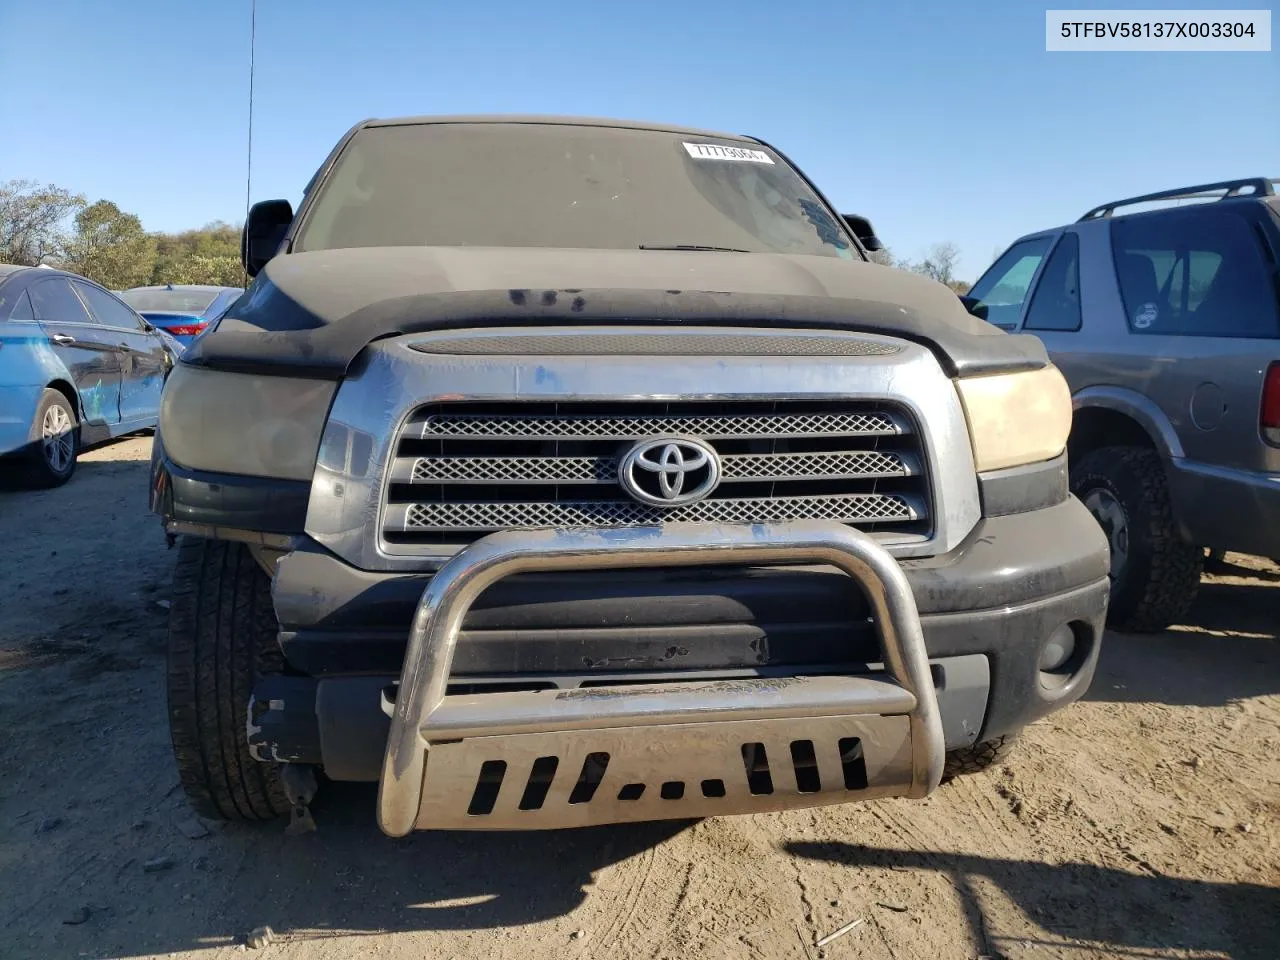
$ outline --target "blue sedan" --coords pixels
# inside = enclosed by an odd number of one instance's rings
[[[118,296],[151,323],[167,332],[185,346],[190,344],[201,332],[243,293],[242,288],[201,285],[169,285],[138,287],[122,291]]]
[[[0,265],[0,458],[0,475],[17,475],[33,485],[52,487],[67,482],[74,471],[79,450],[102,441],[156,426],[164,381],[183,348],[103,287],[77,275],[49,268]]]

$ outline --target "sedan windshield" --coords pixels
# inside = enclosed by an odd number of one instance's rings
[[[804,179],[776,153],[754,142],[650,130],[565,124],[497,123],[440,123],[364,128],[353,137],[320,190],[293,245],[295,251],[395,245],[721,250],[859,258],[845,232]]]

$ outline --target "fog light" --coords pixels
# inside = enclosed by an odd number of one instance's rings
[[[1071,660],[1076,648],[1076,637],[1075,632],[1069,624],[1063,624],[1052,633],[1042,650],[1039,661],[1039,669],[1044,672],[1051,672],[1059,670]]]

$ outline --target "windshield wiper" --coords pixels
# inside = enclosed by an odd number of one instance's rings
[[[688,244],[641,244],[638,249],[645,250],[669,251],[729,252],[740,253],[747,253],[752,252],[744,249],[710,245]]]

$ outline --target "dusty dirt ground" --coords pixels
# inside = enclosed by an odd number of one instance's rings
[[[133,439],[90,453],[71,484],[57,491],[0,493],[0,958],[238,957],[251,930],[270,925],[275,938],[253,954],[301,960],[364,956],[399,958],[891,958],[1280,957],[1280,572],[1264,561],[1229,555],[1231,576],[1207,576],[1190,625],[1159,636],[1110,635],[1088,699],[1033,728],[1008,766],[945,787],[926,802],[890,801],[789,814],[548,834],[419,834],[400,842],[385,839],[373,823],[373,788],[331,789],[316,805],[319,833],[288,838],[279,824],[257,829],[200,824],[186,811],[170,756],[163,693],[164,600],[173,557],[145,503],[149,439]],[[865,921],[819,953],[815,940],[860,917]]]

